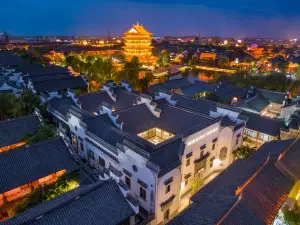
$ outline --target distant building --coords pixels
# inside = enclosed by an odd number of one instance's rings
[[[139,61],[144,64],[149,65],[153,64],[156,60],[156,58],[152,56],[152,52],[153,46],[151,46],[153,37],[153,34],[149,32],[141,25],[137,24],[132,26],[132,27],[129,31],[125,32],[123,38],[125,42],[125,46],[123,46],[125,55],[127,60],[131,60],[133,56],[134,56],[138,57]]]

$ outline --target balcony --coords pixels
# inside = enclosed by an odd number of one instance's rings
[[[194,161],[195,167],[195,172],[196,174],[199,170],[203,169],[206,169],[206,165],[208,157],[209,157],[210,153],[205,154],[203,157],[201,157],[198,159]]]

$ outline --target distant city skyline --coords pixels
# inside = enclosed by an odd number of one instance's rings
[[[288,39],[300,37],[300,13],[298,9],[300,8],[300,2],[294,0],[289,2],[289,4],[279,0],[254,0],[250,1],[242,0],[223,1],[219,0],[213,1],[204,0],[200,2],[195,0],[121,0],[93,0],[77,1],[65,0],[61,1],[55,0],[44,2],[33,0],[28,1],[16,0],[14,2],[8,1],[2,4],[3,11],[0,16],[0,31],[7,31],[10,35],[23,36],[35,36],[39,35],[44,36],[74,36],[88,36],[107,35],[109,29],[111,35],[120,35],[138,21],[145,26],[146,29],[154,33],[154,36],[163,36],[167,35],[174,36],[192,35],[209,36],[234,37],[251,37],[284,38]]]

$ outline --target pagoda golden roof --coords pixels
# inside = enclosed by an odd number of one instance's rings
[[[124,35],[129,34],[147,34],[151,35],[152,33],[147,31],[142,25],[139,25],[138,22],[135,26],[134,24],[131,29],[124,33]]]

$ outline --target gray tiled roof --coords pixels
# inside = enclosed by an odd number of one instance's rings
[[[244,111],[241,115],[246,116],[248,119],[246,123],[246,128],[266,134],[277,137],[280,133],[280,129],[283,128],[284,128],[285,124],[283,120],[278,119],[274,119],[266,117],[261,116],[258,114],[253,113]]]
[[[217,88],[216,94],[220,99],[227,102],[228,103],[230,103],[233,98],[233,97],[237,97],[242,99],[243,98],[245,97],[249,89],[249,88],[242,87],[230,85],[225,84],[218,89]]]
[[[263,95],[266,99],[273,103],[282,104],[285,98],[286,94],[287,93],[279,92],[272,91],[261,89],[258,90],[263,94]]]
[[[247,109],[255,111],[258,113],[259,113],[269,105],[270,105],[270,102],[259,92],[256,96],[250,99],[246,99],[240,102],[238,106],[242,108],[247,110]]]
[[[114,89],[116,96],[116,101],[113,101],[107,93],[107,92],[103,91],[82,95],[78,97],[79,100],[82,104],[82,109],[83,109],[92,113],[97,111],[99,106],[104,102],[110,104],[114,109],[116,111],[131,107],[132,107],[134,102],[139,95],[140,94],[138,94],[134,92],[129,92],[123,88],[119,87],[114,88]]]
[[[27,133],[34,133],[41,125],[39,118],[35,115],[29,115],[31,116],[27,116],[0,122],[0,148],[6,146],[21,142],[21,138]]]
[[[172,95],[172,100],[176,101],[176,105],[187,108],[191,109],[207,114],[209,114],[210,111],[216,111],[217,109],[217,103],[203,99],[197,99],[175,94]]]
[[[116,112],[119,116],[118,121],[123,122],[123,130],[130,133],[135,134],[148,130],[148,129],[156,127],[177,135],[179,134],[183,134],[192,129],[200,126],[205,125],[213,121],[213,119],[203,114],[192,111],[178,106],[174,106],[169,104],[165,104],[161,103],[159,106],[161,112],[159,117],[155,117],[148,108],[145,104],[143,104],[130,108]]]
[[[58,197],[55,199],[48,201],[28,210],[13,218],[4,222],[3,225],[19,225],[23,224],[42,225],[65,225],[74,224],[97,225],[112,225],[121,224],[131,216],[133,216],[135,213],[127,201],[124,197],[115,181],[111,179],[107,181],[100,181],[96,183],[79,187]],[[36,219],[41,216],[43,217]]]
[[[71,77],[70,73],[66,73],[68,72],[64,73],[60,73],[50,74],[43,75],[45,74],[34,76],[28,76],[23,78],[28,79],[31,81],[35,83],[36,82],[46,81],[51,80],[57,80],[65,78],[67,78]]]
[[[177,79],[169,80],[163,83],[156,84],[149,87],[149,92],[153,94],[159,91],[169,91],[173,89],[183,88],[188,87],[192,85],[187,79],[183,78],[179,79]]]
[[[81,88],[85,88],[88,86],[87,85],[84,79],[80,76],[75,77],[71,76],[69,77],[60,79],[56,80],[58,79],[37,82],[33,82],[33,85],[37,92],[40,93],[40,92],[53,91],[64,90],[70,88],[70,89]]]
[[[61,99],[55,98],[49,101],[48,103],[49,107],[57,111],[63,115],[63,116],[67,116],[67,112],[68,113],[71,106],[76,106],[72,98],[68,97],[67,98],[63,98]]]
[[[23,146],[6,152],[0,153],[0,193],[2,193],[33,181],[64,169],[68,172],[73,170],[77,168],[77,167],[72,159],[70,154],[62,139],[55,139],[33,144],[29,146]]]
[[[291,179],[286,176],[276,164],[278,164],[278,156],[284,152],[295,140],[287,140],[285,141],[274,141],[265,144],[259,149],[248,159],[240,159],[234,162],[214,179],[196,193],[192,198],[193,203],[170,222],[169,225],[194,224],[204,225],[209,224],[236,225],[243,224],[247,225],[258,224],[271,224],[294,185]],[[283,158],[289,159],[287,163],[291,163],[291,169],[299,160],[299,143],[295,144],[293,149],[290,149]],[[236,192],[239,186],[244,188],[241,192]],[[299,166],[295,172],[299,175]],[[191,219],[191,223],[185,222]],[[250,183],[246,182],[251,178]]]
[[[184,87],[180,89],[180,92],[184,95],[189,97],[193,97],[194,94],[196,94],[204,92],[214,92],[217,86],[216,84],[210,84],[203,82],[199,81],[188,87]]]
[[[67,73],[68,71],[68,69],[64,67],[57,66],[51,65],[47,67],[43,67],[39,65],[31,64],[27,64],[29,65],[23,65],[19,67],[19,70],[24,73],[28,74],[30,77],[35,76],[40,76],[56,74],[63,73]]]

